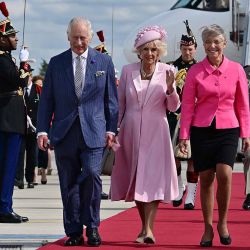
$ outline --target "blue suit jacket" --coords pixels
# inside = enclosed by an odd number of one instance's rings
[[[72,125],[78,115],[80,119],[81,127],[85,142],[90,148],[105,146],[105,135],[106,131],[117,132],[118,109],[117,92],[115,81],[115,76],[114,67],[110,56],[100,53],[89,47],[86,69],[85,80],[84,86],[80,100],[76,96],[75,91],[72,58],[72,51],[70,49],[52,58],[51,59],[46,74],[38,111],[37,132],[45,132],[49,133],[51,120],[54,113],[50,136],[51,144],[56,145],[62,140]],[[103,73],[98,75],[98,71]]]

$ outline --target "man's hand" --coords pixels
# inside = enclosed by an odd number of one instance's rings
[[[112,147],[115,140],[115,136],[109,133],[106,133],[106,145],[109,149],[110,148]]]
[[[49,143],[48,136],[46,135],[40,135],[39,137],[38,135],[37,142],[39,149],[44,150],[42,151],[46,151],[47,150],[49,146],[48,141]]]

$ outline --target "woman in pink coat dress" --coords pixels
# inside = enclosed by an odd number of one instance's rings
[[[244,71],[241,65],[228,59],[224,56],[223,51],[227,43],[225,31],[216,24],[203,28],[202,35],[204,50],[207,55],[204,60],[192,66],[188,72],[183,93],[182,100],[180,135],[180,148],[183,153],[187,151],[189,137],[191,144],[195,172],[196,171],[200,173],[200,180],[201,188],[200,193],[201,203],[204,221],[204,231],[200,243],[200,247],[211,247],[214,238],[213,225],[214,193],[214,182],[216,177],[217,183],[216,197],[218,205],[218,211],[219,217],[217,225],[217,229],[221,244],[226,245],[230,245],[232,240],[228,230],[227,219],[231,193],[232,171],[236,155],[239,136],[242,138],[243,152],[250,148],[249,134],[250,136],[248,86],[246,76]]]
[[[119,123],[120,131],[118,137],[120,147],[116,154],[116,159],[111,178],[111,199],[114,201],[120,200],[131,201],[135,201],[140,217],[142,225],[141,230],[135,242],[155,243],[153,231],[153,226],[157,208],[160,201],[165,202],[169,202],[178,196],[178,186],[176,169],[166,113],[166,109],[174,111],[179,107],[179,97],[175,90],[174,73],[174,69],[169,65],[158,62],[161,56],[166,53],[166,45],[165,41],[166,31],[157,26],[143,28],[137,35],[134,46],[140,62],[127,65],[123,67],[118,89],[119,105]]]

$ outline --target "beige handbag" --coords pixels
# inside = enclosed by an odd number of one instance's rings
[[[191,150],[190,141],[188,141],[188,148],[187,146],[188,153],[186,154],[182,153],[180,149],[179,144],[176,145],[174,149],[174,153],[175,157],[181,160],[184,159],[182,160],[187,160],[191,158]]]
[[[101,168],[102,170],[101,174],[104,175],[111,176],[114,163],[115,157],[115,153],[113,149],[111,148],[106,147],[103,155],[102,163]]]
[[[179,144],[177,143],[177,139],[179,131],[180,121],[180,116],[176,119],[178,119],[175,129],[172,141],[172,144],[174,149],[174,153],[175,157],[179,159],[180,160],[187,160],[191,158],[191,148],[190,141],[188,141],[188,148],[187,146],[188,153],[186,154],[182,153],[180,150]]]

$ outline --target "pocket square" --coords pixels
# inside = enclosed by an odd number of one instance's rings
[[[95,76],[97,77],[101,76],[105,74],[105,71],[96,71]]]

